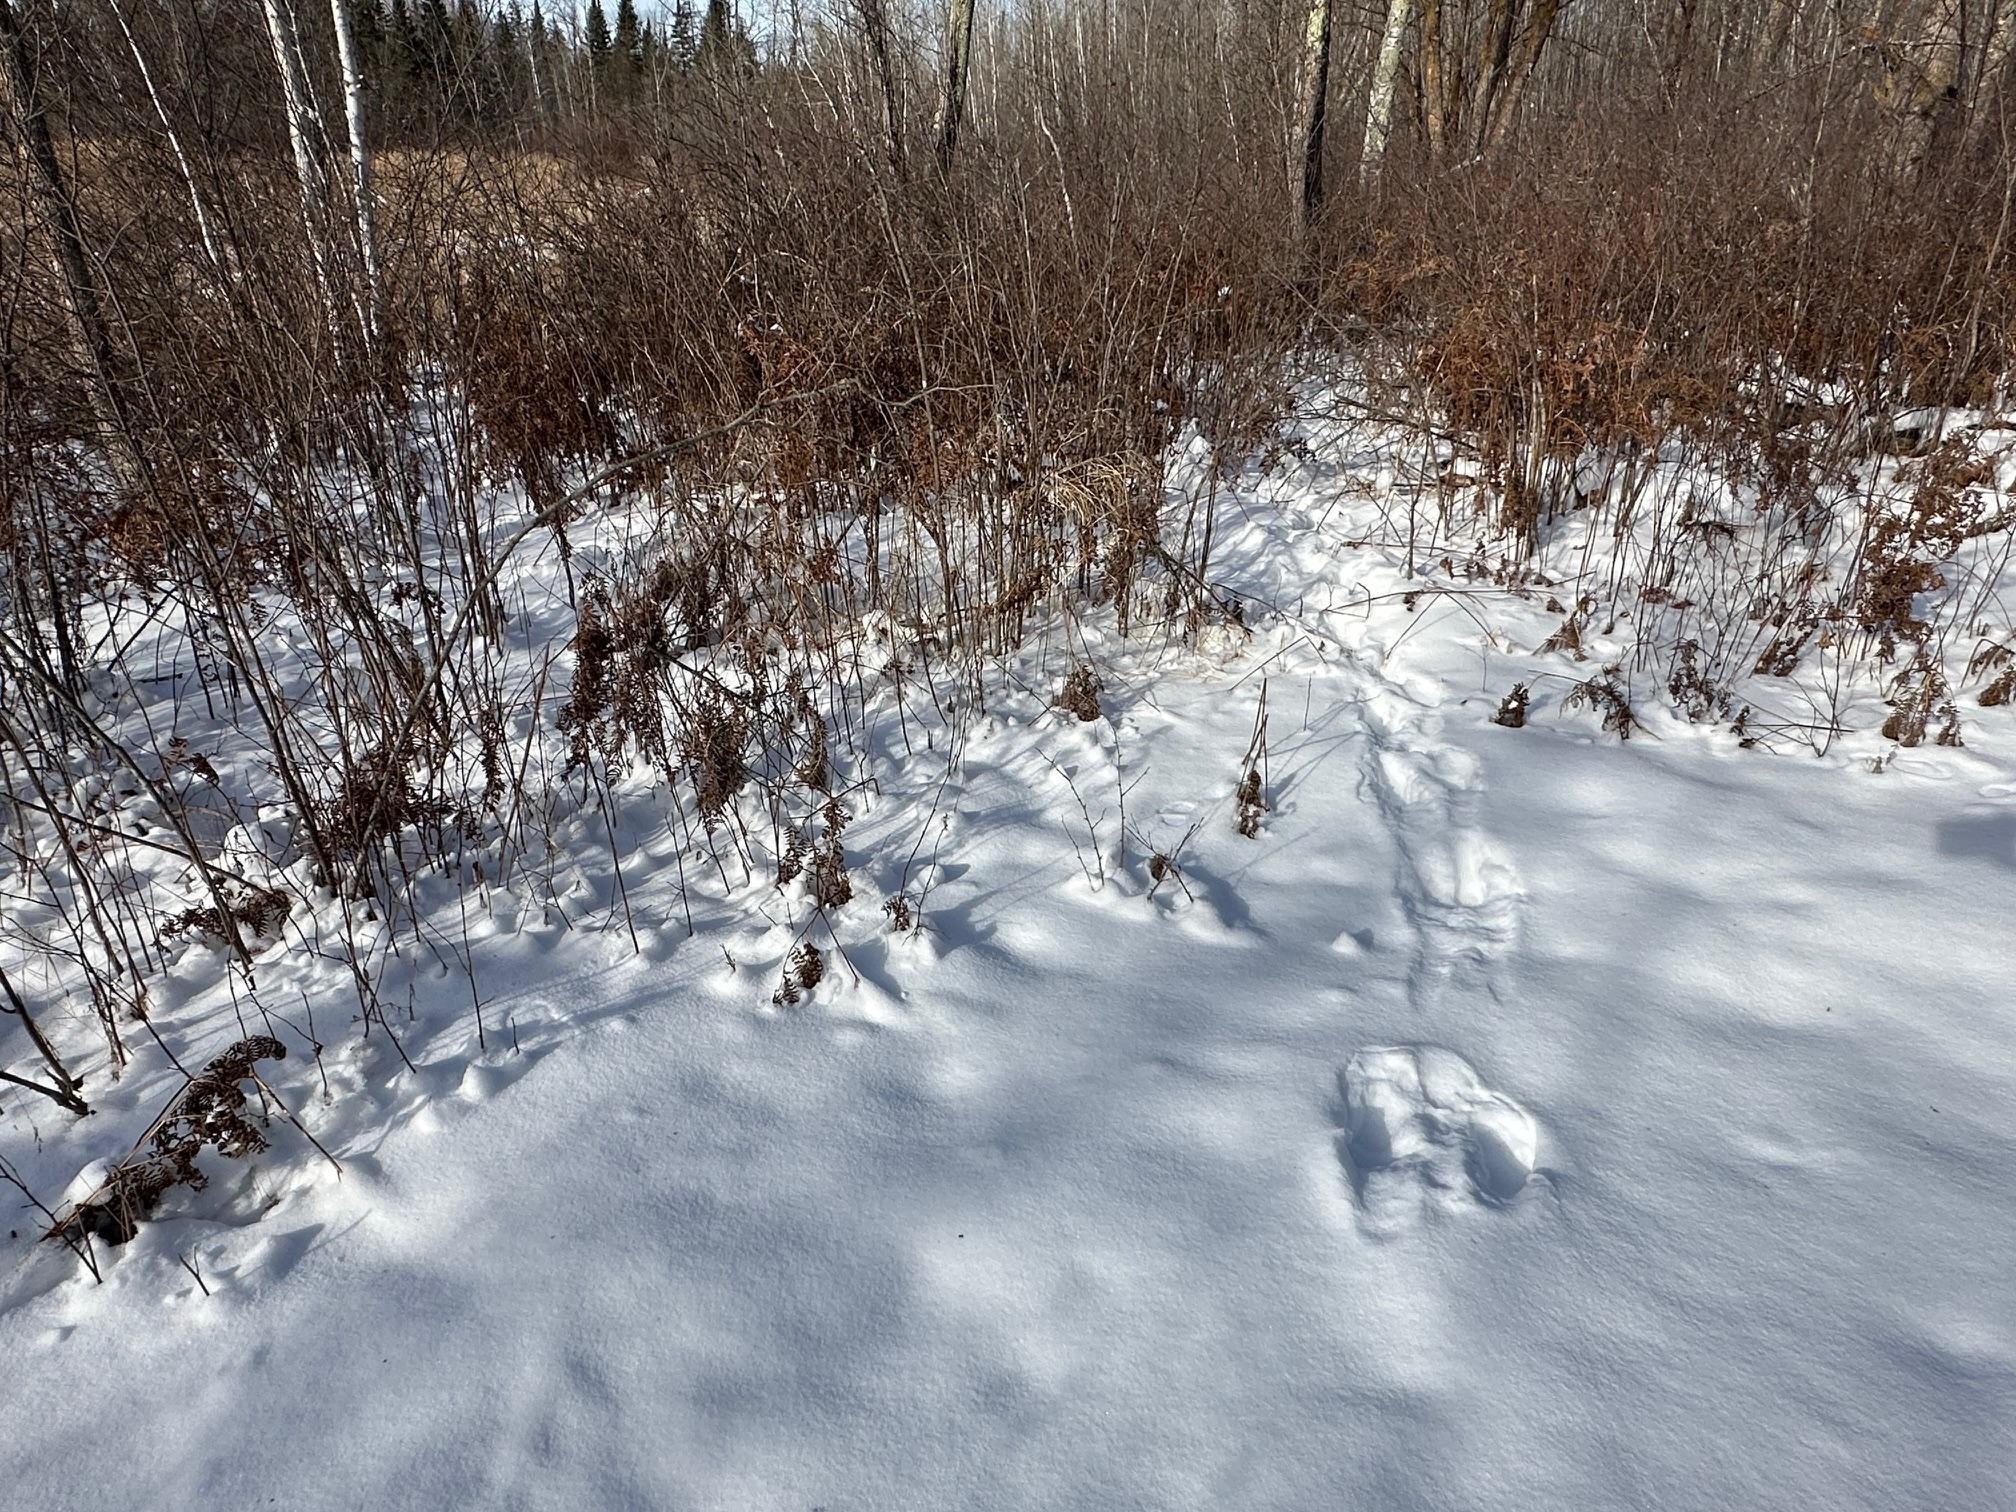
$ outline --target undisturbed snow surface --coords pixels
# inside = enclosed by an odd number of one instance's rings
[[[277,1160],[147,1227],[96,1286],[23,1236],[0,1333],[0,1482],[18,1507],[1369,1508],[1980,1508],[2016,1505],[2016,956],[2016,794],[2007,711],[1984,711],[1966,749],[1900,753],[1879,775],[1857,757],[1768,756],[1668,717],[1621,746],[1584,717],[1496,728],[1473,623],[1448,603],[1318,613],[1313,590],[1244,644],[1156,657],[1083,630],[1106,679],[1100,721],[1047,710],[1048,686],[1003,694],[958,750],[911,761],[847,832],[857,886],[825,984],[792,1009],[769,1001],[794,931],[727,904],[690,939],[673,903],[670,837],[637,830],[625,872],[642,951],[590,886],[572,923],[501,902],[476,925],[490,1049],[476,1052],[466,981],[420,979],[428,1058],[409,1076],[378,1037],[331,1068],[346,1093],[303,1112],[345,1163],[342,1180],[275,1134]],[[1226,559],[1333,596],[1403,581],[1378,550],[1345,551],[1317,508],[1278,502],[1227,524]],[[1273,806],[1254,840],[1235,833],[1232,793],[1265,679]],[[922,937],[892,935],[877,908],[922,832],[934,879]],[[1151,889],[1147,858],[1160,848],[1178,872]],[[173,1256],[196,1257],[207,1298]]]

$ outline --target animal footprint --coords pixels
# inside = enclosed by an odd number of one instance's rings
[[[1504,1207],[1517,1199],[1536,1178],[1545,1179],[1537,1166],[1540,1127],[1532,1115],[1515,1101],[1487,1087],[1465,1059],[1435,1045],[1369,1048],[1352,1056],[1340,1076],[1341,1103],[1337,1147],[1362,1217],[1377,1230],[1394,1231],[1422,1209],[1445,1211],[1474,1206]]]

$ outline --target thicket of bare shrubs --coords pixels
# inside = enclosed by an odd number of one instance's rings
[[[10,73],[0,293],[0,739],[10,912],[0,949],[47,963],[21,994],[88,993],[115,1068],[147,1012],[164,926],[212,935],[248,965],[286,899],[330,890],[420,929],[408,884],[426,867],[494,886],[541,862],[557,802],[607,814],[612,772],[641,760],[681,792],[697,845],[753,863],[738,793],[768,795],[767,855],[844,882],[839,756],[879,686],[969,684],[1064,596],[1116,604],[1124,632],[1186,634],[1241,607],[1213,581],[1209,503],[1174,507],[1161,486],[1170,441],[1193,423],[1230,468],[1266,450],[1304,377],[1341,378],[1369,417],[1419,436],[1430,557],[1466,531],[1506,574],[1570,513],[1620,542],[1563,593],[1649,614],[1640,652],[1701,717],[1730,718],[1729,683],[1824,636],[1912,667],[1971,623],[1918,621],[1913,600],[1957,540],[1997,528],[1934,433],[1905,508],[1869,511],[1854,582],[1814,578],[1814,550],[1871,447],[1894,448],[1900,411],[1996,402],[2016,343],[2009,58],[1994,6],[1968,0],[1956,71],[1934,68],[1951,41],[1923,6],[1428,4],[1409,22],[1391,146],[1360,162],[1365,93],[1384,13],[1333,18],[1323,198],[1305,198],[1305,10],[1232,3],[983,12],[957,148],[934,123],[937,19],[848,6],[760,40],[760,63],[660,54],[620,91],[558,31],[516,102],[387,114],[368,193],[347,173],[342,87],[323,7],[296,3],[321,174],[307,204],[258,7],[4,0]],[[514,552],[559,553],[616,509],[636,522],[624,568],[569,570],[563,615],[511,588]],[[1764,528],[1736,538],[1651,464],[1682,458],[1755,486]],[[163,701],[231,733],[201,752],[135,712]],[[1945,693],[1919,674],[1905,723],[1938,730]],[[180,898],[163,897],[157,856],[175,858]],[[353,972],[370,1025],[369,963]]]

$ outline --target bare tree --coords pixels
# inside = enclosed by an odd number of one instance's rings
[[[1766,68],[1775,68],[1785,51],[1798,10],[1797,0],[1771,0],[1767,20],[1757,31],[1757,61]]]
[[[1301,190],[1298,205],[1298,225],[1306,235],[1320,208],[1324,192],[1323,159],[1332,40],[1334,0],[1309,0],[1302,42],[1296,120],[1301,173]]]
[[[855,0],[856,9],[861,22],[871,61],[875,69],[881,100],[883,123],[892,169],[900,179],[906,172],[906,163],[900,107],[891,54],[888,23],[884,0]]]
[[[55,149],[39,87],[39,57],[18,17],[13,0],[0,0],[0,41],[5,44],[8,91],[14,129],[27,150],[37,195],[49,227],[64,288],[65,304],[90,381],[87,385],[100,453],[120,487],[137,490],[144,476],[140,458],[123,415],[115,375],[115,351],[72,192]]]
[[[1445,149],[1449,100],[1445,96],[1445,70],[1442,28],[1443,0],[1425,0],[1421,24],[1421,88],[1424,129],[1431,158],[1439,161]]]
[[[112,14],[127,42],[143,84],[186,187],[199,237],[206,257],[215,273],[221,278],[227,274],[223,248],[215,232],[200,189],[171,117],[156,85],[151,68],[119,0],[108,0]]]
[[[1966,16],[1959,0],[1917,0],[1916,4],[1896,10],[1874,35],[1882,69],[1875,82],[1875,98],[1889,119],[1892,166],[1900,171],[1923,172],[1933,163],[1955,120],[1959,86],[1966,62]]]
[[[1470,124],[1469,139],[1473,149],[1481,152],[1487,139],[1489,122],[1508,68],[1519,0],[1491,0],[1481,38],[1481,50],[1469,75],[1474,81],[1472,96],[1466,107],[1466,115]]]
[[[1980,66],[1974,71],[1971,112],[1966,133],[1965,153],[1973,158],[1994,135],[2010,132],[2016,123],[2008,118],[2016,99],[2016,31],[2016,0],[1998,0],[1991,4],[1986,38],[1982,46]]]
[[[318,134],[297,30],[288,0],[263,0],[274,59],[282,87],[282,101],[297,178],[310,261],[335,334],[335,284],[328,237],[326,176],[318,149]]]
[[[1525,93],[1537,69],[1562,6],[1562,0],[1536,0],[1515,49],[1510,47],[1510,32],[1501,34],[1498,45],[1504,49],[1495,55],[1492,87],[1487,93],[1488,104],[1479,121],[1479,151],[1493,151],[1502,144],[1518,114]],[[1513,8],[1508,4],[1505,9],[1508,18]]]
[[[1361,179],[1376,175],[1384,158],[1390,134],[1395,86],[1407,30],[1412,14],[1412,0],[1390,0],[1380,47],[1368,90],[1364,140],[1360,163]]]
[[[347,129],[351,162],[355,225],[365,287],[362,308],[362,320],[367,346],[375,353],[379,340],[382,276],[377,249],[371,156],[367,133],[364,78],[355,39],[349,0],[329,0],[343,80]]]
[[[941,170],[948,170],[956,145],[958,131],[963,117],[973,31],[975,0],[951,0],[948,22],[945,69],[945,88],[939,116],[937,153]]]

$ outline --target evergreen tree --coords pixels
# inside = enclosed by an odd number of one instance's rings
[[[495,118],[498,103],[494,96],[495,75],[490,52],[489,26],[472,0],[457,0],[449,41],[449,84],[460,119],[487,122]]]
[[[416,0],[412,21],[413,45],[414,113],[424,119],[438,121],[444,118],[451,105],[456,69],[453,42],[453,24],[444,0]]]
[[[747,41],[741,34],[727,0],[708,0],[701,27],[696,59],[703,65],[716,68],[733,67],[746,61],[751,50]]]
[[[363,57],[376,61],[385,39],[386,25],[383,7],[379,0],[354,0],[352,19],[356,43]]]
[[[634,0],[618,0],[612,44],[605,66],[607,97],[614,104],[625,106],[633,104],[640,92],[643,56],[641,27]]]
[[[493,119],[509,119],[523,112],[529,100],[529,65],[524,43],[522,19],[515,1],[497,16],[491,30],[486,50],[486,96]]]
[[[585,30],[585,40],[588,59],[592,67],[598,71],[602,70],[610,54],[612,45],[610,31],[601,0],[590,0],[586,13]]]
[[[403,128],[415,112],[416,81],[420,75],[418,39],[415,23],[408,0],[392,0],[383,23],[380,42],[373,55],[374,86],[387,119]]]
[[[617,59],[634,67],[640,67],[642,62],[642,42],[639,18],[633,0],[619,0],[614,33],[614,51]]]
[[[690,66],[694,59],[697,47],[694,13],[689,0],[677,0],[673,16],[669,43],[672,61],[681,68]]]

